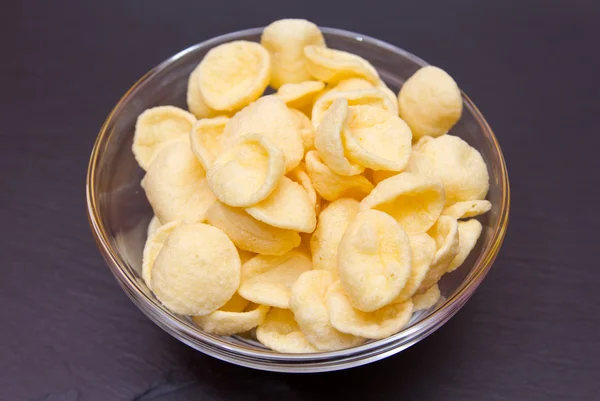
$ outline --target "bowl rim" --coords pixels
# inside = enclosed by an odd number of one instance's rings
[[[359,361],[350,361],[347,366],[319,369],[310,369],[310,371],[328,371],[365,364],[393,354],[412,345],[434,331],[457,312],[470,297],[489,271],[498,254],[507,230],[510,205],[510,188],[508,174],[503,154],[496,137],[483,115],[467,95],[461,91],[463,101],[472,111],[481,129],[489,135],[498,154],[501,174],[501,195],[500,213],[497,224],[493,228],[492,238],[487,247],[483,248],[471,271],[455,291],[439,306],[427,316],[392,336],[348,349],[310,354],[285,354],[267,350],[257,349],[224,341],[221,337],[205,333],[180,317],[164,310],[158,305],[159,301],[138,288],[139,284],[126,273],[126,264],[117,251],[111,244],[97,207],[97,195],[95,191],[96,170],[99,157],[102,152],[102,145],[111,134],[109,128],[116,119],[116,115],[132,95],[148,80],[188,54],[200,49],[243,37],[260,34],[265,27],[258,27],[232,32],[211,38],[182,50],[154,67],[135,82],[118,101],[106,118],[95,141],[90,157],[86,179],[86,201],[88,220],[98,247],[113,274],[127,294],[142,311],[161,327],[180,340],[194,348],[189,341],[182,337],[182,333],[214,350],[204,349],[202,351],[215,357],[246,366],[268,370],[283,371],[307,371],[303,369],[261,366],[256,366],[256,361],[250,362],[229,359],[219,354],[219,350],[232,352],[243,358],[260,358],[265,363],[316,363],[356,357],[366,352],[381,351],[373,357]],[[325,35],[339,36],[361,42],[366,42],[391,52],[398,53],[422,66],[429,64],[416,56],[394,45],[360,33],[328,27],[319,27]],[[423,336],[415,340],[409,336],[430,327],[435,327]],[[402,345],[397,342],[407,338],[411,341]],[[291,365],[298,367],[303,365]]]

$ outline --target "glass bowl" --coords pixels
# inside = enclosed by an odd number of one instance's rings
[[[442,298],[438,304],[428,310],[417,312],[405,329],[396,335],[345,350],[312,354],[282,354],[269,350],[251,339],[238,336],[222,337],[204,333],[195,326],[189,317],[174,314],[161,305],[148,289],[141,277],[141,262],[147,227],[153,213],[140,184],[144,172],[138,167],[131,150],[136,117],[146,109],[161,105],[173,105],[185,108],[186,87],[189,74],[211,48],[226,42],[237,40],[259,41],[262,27],[235,32],[214,38],[184,50],[152,69],[129,89],[110,113],[100,131],[91,154],[87,178],[87,209],[91,227],[99,248],[109,267],[123,289],[135,304],[161,328],[192,348],[225,361],[257,369],[284,372],[316,372],[337,370],[366,364],[396,354],[428,336],[452,317],[467,301],[485,277],[496,257],[506,232],[509,210],[509,183],[504,159],[497,140],[484,118],[470,99],[463,94],[464,105],[463,116],[450,133],[461,137],[480,151],[489,168],[490,186],[488,198],[493,205],[491,211],[480,218],[484,228],[478,243],[468,259],[458,270],[444,276],[440,283]],[[388,86],[397,93],[400,85],[426,62],[400,48],[361,34],[330,28],[322,28],[328,46],[360,55],[372,63]]]

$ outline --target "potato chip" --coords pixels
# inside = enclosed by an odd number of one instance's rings
[[[284,176],[280,179],[279,183],[275,189],[267,198],[251,207],[245,209],[247,213],[256,219],[274,227],[309,233],[314,231],[316,224],[316,217],[315,208],[306,191],[301,185]]]
[[[365,79],[359,78],[348,78],[350,79],[343,80],[337,83],[334,87],[329,90],[334,91],[350,91],[375,88],[385,93],[390,99],[394,105],[396,111],[398,108],[397,98],[392,90],[388,88],[384,82],[380,80],[378,83],[374,84]]]
[[[190,132],[190,141],[192,150],[205,170],[209,169],[219,155],[223,152],[222,135],[229,118],[224,116],[220,116],[213,118],[206,118],[198,120]]]
[[[474,217],[483,214],[487,212],[491,209],[491,203],[486,200],[474,200],[470,201],[457,202],[453,205],[446,208],[442,211],[442,215],[445,215],[453,217],[457,219],[464,219]]]
[[[263,323],[270,308],[269,306],[252,304],[247,307],[240,310],[229,310],[228,303],[220,309],[204,316],[193,316],[192,321],[203,330],[208,333],[227,336],[248,331]],[[238,297],[244,299],[235,293],[233,298]]]
[[[206,210],[214,203],[215,198],[206,182],[204,169],[191,150],[189,142],[187,138],[176,141],[166,146],[159,154],[151,165],[141,183],[142,188],[144,188],[147,197],[158,219],[164,224],[172,221],[179,220],[186,222],[202,222],[205,218]]]
[[[447,133],[461,117],[463,104],[460,90],[453,78],[440,68],[432,66],[427,66],[421,68],[404,83],[398,95],[399,113],[401,118],[405,120],[410,127],[416,139],[426,135],[437,137]]]
[[[268,225],[253,218],[242,209],[234,208],[219,202],[215,202],[208,210],[206,214],[207,221],[212,225],[219,228],[224,231],[238,248],[255,253],[269,255],[281,255],[300,245],[301,238],[297,232],[276,228]]]
[[[415,150],[420,151],[423,145],[433,140],[434,138],[430,136],[422,136],[416,141],[412,148]]]
[[[409,160],[404,171],[424,176],[433,176],[433,168],[427,156],[425,156],[420,150],[416,150],[413,146],[413,150],[411,152]]]
[[[413,307],[413,313],[421,310],[426,310],[436,305],[441,297],[439,286],[436,284],[429,288],[428,290],[421,294],[417,294],[412,297]]]
[[[381,108],[385,113],[391,116],[398,115],[392,102],[386,94],[376,89],[362,89],[364,90],[346,91],[330,91],[317,99],[314,104],[312,111],[311,119],[313,127],[317,128],[322,120],[325,113],[331,106],[335,100],[342,98],[348,100],[348,106],[364,106],[368,105]]]
[[[446,202],[448,206],[461,201],[480,200],[485,198],[489,188],[489,177],[486,165],[480,153],[460,138],[452,135],[444,135],[422,144],[420,151],[428,160],[431,170],[423,172],[415,171],[420,174],[427,174],[439,178],[443,182],[446,194]],[[421,165],[416,168],[426,168]]]
[[[205,102],[199,87],[199,66],[192,71],[189,77],[186,98],[189,111],[199,119],[210,118],[217,116],[221,112],[211,109]]]
[[[349,225],[338,246],[338,272],[341,284],[353,307],[365,312],[371,312],[381,308],[390,303],[398,296],[406,284],[411,272],[412,257],[409,238],[400,225],[388,214],[375,210],[365,210],[357,214],[355,218]]]
[[[282,151],[268,137],[258,134],[247,134],[237,139],[230,148],[224,151],[213,163],[207,172],[207,182],[214,195],[222,202],[231,206],[244,207],[253,206],[267,198],[275,189],[285,170],[285,157]]]
[[[198,67],[198,81],[200,90],[206,105],[215,110],[230,111],[242,108],[260,97],[270,82],[271,67],[270,56],[267,50],[257,43],[246,41],[232,41],[212,48],[205,56]]]
[[[289,109],[296,119],[296,123],[301,135],[302,143],[303,143],[304,153],[315,148],[314,146],[315,134],[312,124],[309,118],[301,111],[294,109]]]
[[[367,105],[357,105],[349,107],[347,123],[342,131],[343,140],[348,158],[356,164],[376,170],[400,171],[404,169],[408,162],[410,156],[412,135],[409,127],[402,119],[389,113],[380,107]]]
[[[153,265],[151,277],[152,289],[157,298],[169,309],[175,313],[201,316],[211,313],[223,306],[233,295],[239,286],[241,265],[236,248],[226,235],[220,229],[201,223],[194,224],[183,224],[175,227],[166,240]]]
[[[301,109],[306,106],[312,104],[316,95],[320,93],[324,89],[325,85],[322,81],[305,81],[298,83],[288,83],[281,86],[278,90],[276,94],[281,100],[283,100],[288,107],[294,109]]]
[[[256,330],[256,336],[259,342],[271,349],[277,352],[286,353],[314,353],[319,351],[315,347],[310,344],[294,319],[293,313],[287,309],[271,308],[263,323],[258,326]]]
[[[385,306],[377,310],[370,312],[364,312],[354,308],[350,302],[342,287],[341,283],[337,281],[328,288],[326,295],[326,302],[332,326],[339,331],[345,333],[361,337],[373,339],[380,339],[388,337],[401,331],[409,321],[412,315],[413,305],[410,300],[403,303],[396,303]]]
[[[305,46],[310,45],[321,47],[325,47],[325,41],[322,34],[317,26],[313,23],[303,19],[282,19],[272,23],[265,28],[261,37],[261,45],[271,54],[271,80],[270,85],[276,89],[287,83],[300,83],[308,80],[312,78],[306,65],[306,61],[303,50]]]
[[[271,95],[262,97],[237,113],[230,120],[226,127],[224,134],[225,138],[234,138],[242,136],[249,133],[258,133],[270,139],[285,154],[286,164],[286,172],[289,172],[299,164],[304,154],[304,149],[302,136],[296,116],[292,114],[283,101],[276,96]]]
[[[458,223],[456,219],[448,216],[441,216],[432,228],[427,233],[436,241],[436,250],[435,255],[427,274],[417,292],[422,293],[429,288],[438,282],[442,276],[446,273],[450,263],[458,253],[459,249],[459,238]]]
[[[313,269],[325,270],[337,274],[337,264],[338,246],[349,224],[355,217],[359,209],[359,202],[353,199],[343,198],[332,202],[321,212],[316,229],[311,238],[310,243],[310,248],[312,253]]]
[[[151,288],[151,282],[152,268],[156,259],[166,240],[175,227],[176,227],[182,223],[178,221],[173,221],[157,228],[153,234],[149,234],[144,247],[142,258],[142,277],[150,290]],[[158,221],[155,216],[153,220]]]
[[[429,177],[408,173],[401,173],[380,182],[367,197],[362,200],[360,210],[374,209],[382,211],[388,214],[398,221],[403,228],[409,233],[418,233],[428,231],[434,224],[440,215],[444,205],[444,188],[439,180]]]
[[[410,299],[420,287],[428,272],[433,261],[436,251],[436,243],[428,234],[424,233],[409,235],[412,259],[412,265],[410,275],[404,287],[399,295],[395,298],[394,302],[399,303],[404,302]]]
[[[340,332],[331,325],[326,304],[325,294],[329,286],[335,281],[336,277],[333,273],[323,270],[314,270],[303,273],[296,281],[292,287],[290,302],[290,307],[298,324],[308,341],[321,351],[333,351],[348,348],[361,344],[366,340],[362,338]]]
[[[311,203],[312,203],[315,210],[317,216],[319,215],[321,208],[321,198],[317,193],[310,178],[307,173],[304,163],[303,163],[287,174],[287,177],[301,185],[305,190]]]
[[[313,184],[315,189],[320,196],[329,201],[344,197],[353,198],[359,200],[363,198],[373,189],[373,185],[362,175],[348,176],[343,176],[336,174],[326,165],[322,161],[317,151],[308,151],[305,159],[307,172]]]
[[[147,230],[147,237],[149,237],[154,233],[155,233],[157,229],[161,227],[162,224],[156,216],[153,216],[148,225]]]
[[[196,120],[194,116],[186,111],[173,106],[160,106],[146,110],[137,118],[132,148],[134,156],[141,168],[147,171],[153,161],[161,150],[168,144],[175,140],[180,139],[188,135]]]
[[[304,47],[304,54],[306,58],[306,64],[311,75],[317,79],[329,83],[335,83],[345,79],[356,77],[365,79],[371,82],[375,83],[379,82],[379,76],[376,70],[368,61],[361,57],[344,51],[332,49],[324,47],[310,45]]]
[[[250,301],[258,304],[267,305],[279,308],[289,308],[289,302],[291,294],[291,287],[300,275],[306,271],[311,270],[312,266],[311,260],[308,254],[299,250],[292,250],[284,255],[276,256],[257,255],[242,266],[242,271],[241,282],[238,291],[241,296]]]
[[[446,272],[452,272],[462,265],[472,250],[475,246],[482,231],[482,226],[480,222],[474,219],[472,219],[465,221],[459,221],[458,224],[459,248],[458,253],[450,263]]]
[[[351,163],[344,155],[345,150],[342,138],[342,134],[349,120],[348,101],[343,98],[335,100],[324,114],[315,134],[315,146],[319,153],[319,155],[326,165],[336,174],[346,176],[351,176],[359,174],[364,171],[364,167]]]

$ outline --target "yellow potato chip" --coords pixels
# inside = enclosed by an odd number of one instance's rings
[[[266,49],[257,43],[246,41],[234,41],[225,43],[211,49],[206,55],[198,67],[198,81],[200,90],[206,105],[215,110],[230,111],[242,108],[260,97],[270,82],[271,67],[270,56]]]
[[[155,233],[157,229],[161,227],[162,224],[156,216],[153,216],[149,223],[147,230],[147,237],[149,237],[154,233]]]
[[[304,150],[304,154],[305,153],[315,148],[314,146],[315,134],[312,124],[309,118],[301,111],[294,109],[289,109],[296,119],[297,126],[300,132]]]
[[[246,207],[255,205],[268,197],[275,189],[285,170],[285,157],[283,153],[268,137],[258,134],[248,134],[237,138],[230,148],[224,151],[213,163],[207,171],[207,182],[214,195],[222,202],[231,206]]]
[[[324,89],[325,85],[322,81],[305,81],[298,83],[288,83],[281,86],[278,90],[276,94],[281,100],[283,100],[288,107],[294,109],[301,109],[306,106],[312,104],[316,95],[320,93]]]
[[[420,151],[423,145],[424,145],[434,139],[433,137],[429,136],[422,136],[416,141],[412,148],[415,150]]]
[[[458,202],[453,205],[446,208],[442,211],[442,215],[445,215],[453,217],[457,219],[464,219],[474,217],[483,214],[487,212],[491,209],[491,203],[486,200],[472,200],[470,201],[466,201]]]
[[[214,202],[215,198],[206,182],[204,169],[191,150],[189,142],[187,138],[176,141],[167,145],[159,154],[151,165],[141,183],[148,199],[158,219],[164,224],[172,221],[179,220],[186,222],[200,222],[204,220],[206,211]]]
[[[262,97],[237,113],[230,120],[226,127],[224,134],[225,138],[236,138],[251,133],[256,133],[261,134],[271,140],[277,147],[283,151],[286,161],[286,172],[289,172],[299,164],[304,154],[304,149],[302,136],[296,116],[292,114],[283,101],[276,96],[272,95]]]
[[[326,270],[337,275],[337,264],[338,246],[349,224],[355,217],[359,209],[359,202],[353,199],[343,198],[332,202],[321,212],[316,229],[310,240],[310,248],[312,252],[313,269]]]
[[[316,214],[314,205],[311,201],[305,189],[299,184],[284,176],[283,176],[275,189],[267,198],[251,207],[245,209],[247,213],[256,219],[274,227],[308,233],[313,232],[316,226]]]
[[[296,281],[292,287],[290,302],[290,307],[298,324],[308,341],[321,351],[333,351],[348,348],[362,344],[366,340],[356,336],[340,332],[331,325],[327,308],[325,296],[328,287],[335,281],[336,277],[333,273],[323,270],[314,270],[303,273]]]
[[[308,152],[305,159],[307,172],[313,184],[315,189],[320,196],[329,201],[344,197],[353,198],[359,200],[363,198],[373,189],[373,185],[362,175],[348,176],[342,176],[334,173],[321,159],[317,151],[313,150]]]
[[[408,162],[410,156],[412,135],[409,127],[402,119],[389,113],[380,107],[367,105],[357,105],[349,107],[347,124],[342,131],[343,140],[348,158],[356,164],[376,170],[400,171],[404,169]]]
[[[441,297],[439,286],[436,284],[429,288],[428,290],[421,294],[417,294],[412,297],[413,307],[413,312],[416,312],[420,310],[426,310],[436,305]]]
[[[294,315],[290,310],[286,309],[271,308],[263,323],[258,326],[256,330],[256,336],[259,342],[272,350],[283,353],[314,353],[319,351],[315,347],[310,344],[294,319]]]
[[[438,178],[443,182],[446,194],[446,202],[448,206],[458,202],[485,199],[489,188],[489,177],[486,165],[480,153],[460,138],[452,135],[444,135],[421,145],[420,152],[428,159],[430,171],[423,172],[415,171],[420,174],[427,174]],[[428,168],[421,165],[416,168]]]
[[[141,168],[147,171],[153,161],[161,150],[168,144],[176,140],[186,137],[197,120],[194,116],[186,111],[173,106],[159,106],[144,111],[138,118],[136,123],[132,149],[135,158]]]
[[[410,300],[403,303],[396,303],[385,306],[377,310],[370,312],[364,312],[354,308],[344,291],[339,280],[328,288],[326,295],[326,302],[331,323],[334,328],[341,332],[361,337],[373,339],[380,339],[388,337],[401,331],[409,321],[412,315],[413,305]]]
[[[223,152],[222,135],[229,118],[224,116],[220,116],[213,118],[206,118],[198,120],[190,132],[190,141],[192,150],[205,170],[208,170],[219,155]]]
[[[312,203],[315,210],[317,216],[319,215],[321,208],[321,198],[317,193],[310,178],[307,173],[304,163],[303,163],[287,174],[287,177],[301,185],[305,190],[311,203]]]
[[[410,299],[420,287],[428,272],[433,261],[436,251],[436,243],[428,234],[424,233],[414,234],[409,236],[411,248],[412,260],[412,265],[411,272],[406,284],[398,296],[394,300],[395,303],[399,303],[404,302]]]
[[[412,257],[409,238],[400,225],[388,214],[375,210],[365,210],[357,214],[355,218],[349,225],[338,246],[338,272],[341,284],[353,307],[365,312],[371,312],[390,304],[400,293],[406,284],[411,272]]]
[[[152,289],[157,298],[169,309],[175,313],[201,316],[211,313],[223,306],[233,295],[239,286],[241,265],[236,248],[226,235],[220,229],[201,223],[179,225],[172,230],[153,264],[151,277]]]
[[[250,301],[258,304],[267,305],[279,308],[289,308],[289,302],[291,294],[291,287],[300,275],[306,271],[311,270],[312,264],[310,256],[300,250],[292,250],[284,255],[276,256],[257,255],[242,266],[242,271],[241,282],[238,291],[241,296]]]
[[[173,221],[157,228],[155,232],[151,235],[148,235],[144,248],[142,258],[142,277],[149,289],[152,289],[151,283],[152,268],[156,259],[166,240],[175,227],[176,227],[182,223],[178,221]],[[153,220],[157,218],[154,216]]]
[[[375,88],[385,93],[390,99],[394,105],[396,111],[398,108],[397,98],[392,90],[388,88],[386,84],[381,80],[375,84],[365,79],[359,78],[348,78],[350,79],[343,80],[339,82],[332,88],[329,90],[336,91],[352,91],[366,89],[370,89]]]
[[[436,137],[447,133],[461,117],[463,104],[460,90],[454,80],[442,69],[432,66],[427,66],[421,68],[404,83],[398,95],[399,113],[411,128],[413,135],[416,139],[426,135]]]
[[[211,109],[205,102],[199,87],[199,66],[192,71],[188,80],[188,84],[186,98],[189,111],[199,119],[210,118],[217,116],[221,112]]]
[[[246,309],[232,311],[228,310],[227,304],[220,309],[204,316],[192,316],[193,322],[206,332],[213,334],[227,336],[248,331],[263,323],[270,308],[268,306],[252,304]]]
[[[364,171],[364,167],[352,163],[346,158],[345,153],[344,144],[342,140],[342,133],[349,121],[348,101],[343,98],[335,100],[324,114],[320,124],[316,130],[314,143],[319,155],[325,164],[336,174],[346,176],[351,176],[359,174]]]
[[[276,89],[287,83],[300,83],[308,80],[312,78],[306,65],[306,60],[303,52],[304,46],[311,45],[325,47],[325,41],[322,34],[317,26],[313,23],[303,19],[282,19],[272,23],[265,28],[261,37],[261,45],[271,54],[271,64],[272,68],[270,85]]]
[[[301,238],[297,232],[276,228],[268,225],[253,218],[242,209],[230,207],[219,202],[215,202],[208,210],[206,214],[207,221],[212,225],[219,228],[224,231],[238,248],[255,253],[269,255],[281,255],[300,245]]]
[[[376,70],[368,61],[361,57],[344,51],[332,49],[324,47],[310,45],[304,47],[304,52],[308,69],[311,75],[317,79],[329,83],[335,83],[345,79],[354,77],[363,78],[374,83],[379,82],[379,76]]]
[[[409,233],[417,233],[424,232],[434,225],[440,215],[444,205],[444,188],[439,180],[429,177],[408,173],[401,173],[380,182],[361,203],[361,210],[374,209],[382,211],[388,214],[398,221],[403,228]]]
[[[413,150],[411,152],[409,160],[404,171],[424,176],[433,176],[433,169],[428,157],[424,155],[421,151],[416,149],[413,146]]]
[[[458,253],[450,263],[446,272],[452,272],[462,265],[472,250],[475,246],[482,231],[482,226],[480,222],[474,219],[472,219],[465,221],[459,221],[458,226],[459,246]]]
[[[459,238],[458,223],[456,219],[448,216],[441,216],[432,228],[427,233],[436,241],[436,251],[433,260],[425,278],[422,282],[417,292],[421,293],[437,283],[446,272],[451,261],[457,256],[459,249]]]

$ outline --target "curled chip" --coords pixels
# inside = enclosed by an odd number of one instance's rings
[[[474,219],[470,219],[470,220],[458,222],[459,249],[457,254],[448,266],[447,272],[452,272],[462,265],[476,244],[479,237],[482,231],[482,226],[480,222]]]
[[[306,271],[297,279],[292,288],[290,307],[298,324],[308,341],[321,351],[333,351],[352,347],[364,343],[364,339],[353,335],[340,332],[331,325],[325,297],[328,287],[334,282],[336,277],[333,273],[322,270]]]
[[[306,253],[299,250],[293,250],[283,255],[275,256],[257,255],[242,266],[242,273],[240,286],[238,290],[239,294],[244,298],[250,301],[258,304],[267,305],[279,308],[289,308],[289,302],[291,294],[291,287],[300,275],[306,271],[311,270],[312,264],[310,258]]]
[[[456,219],[448,216],[441,216],[434,226],[427,233],[436,241],[436,252],[433,260],[425,278],[422,282],[417,292],[421,293],[432,286],[437,283],[446,272],[450,263],[458,253],[459,249],[459,240],[458,223]]]
[[[382,113],[385,113],[391,116],[397,114],[396,110],[392,102],[387,95],[381,91],[376,89],[364,89],[352,91],[330,91],[323,95],[316,100],[312,110],[311,119],[313,127],[317,128],[322,120],[325,113],[331,106],[335,100],[342,98],[346,99],[349,106],[364,106],[368,105],[377,107],[382,109]]]
[[[225,232],[236,246],[240,249],[260,254],[271,255],[281,255],[300,245],[301,239],[298,233],[293,231],[276,228],[268,225],[255,219],[249,215],[242,209],[234,208],[216,201],[208,210],[206,214],[207,221],[212,225],[219,228]]]
[[[413,146],[412,149],[418,151],[420,151],[423,145],[433,140],[434,138],[430,136],[423,136],[419,138]]]
[[[148,236],[144,247],[142,259],[142,277],[149,289],[152,289],[151,284],[152,268],[156,259],[166,240],[175,227],[176,227],[181,223],[178,221],[174,221],[158,227],[154,233]],[[153,221],[157,218],[154,216]]]
[[[401,173],[380,182],[367,197],[361,201],[361,210],[374,209],[382,211],[394,217],[408,233],[414,233],[425,232],[434,225],[441,213],[444,205],[444,188],[438,179],[409,173]]]
[[[313,206],[317,215],[319,214],[320,210],[320,205],[321,201],[320,197],[317,193],[309,176],[307,172],[304,164],[300,164],[300,165],[290,172],[287,177],[301,185],[305,190],[307,194],[309,199]]]
[[[151,165],[141,183],[146,193],[147,198],[159,220],[164,224],[172,221],[179,220],[186,222],[199,222],[204,221],[206,210],[214,203],[215,199],[206,182],[204,169],[190,149],[189,142],[187,138],[174,142],[166,146],[159,154]]]
[[[302,112],[298,110],[294,109],[289,109],[296,119],[296,125],[300,132],[304,150],[304,154],[305,153],[314,148],[315,133],[311,122],[309,118]]]
[[[302,136],[296,116],[292,114],[283,101],[276,96],[272,95],[262,97],[237,113],[230,120],[226,127],[224,134],[225,138],[234,138],[250,133],[258,133],[270,139],[278,148],[282,150],[285,156],[286,168],[286,172],[289,172],[299,164],[304,154],[304,149]]]
[[[365,210],[357,214],[355,218],[349,225],[340,242],[338,249],[338,272],[341,284],[353,307],[365,312],[371,312],[381,308],[394,300],[400,293],[406,284],[411,272],[412,259],[409,238],[400,225],[388,214],[375,210]]]
[[[342,133],[348,122],[349,113],[348,110],[348,102],[345,98],[340,98],[335,100],[324,114],[321,122],[316,130],[315,140],[314,144],[321,158],[325,163],[334,173],[345,176],[351,176],[359,174],[364,171],[364,167],[353,164],[344,156],[345,151],[342,139]]]
[[[214,161],[223,151],[221,137],[229,118],[224,116],[212,118],[206,118],[198,120],[190,132],[190,141],[192,150],[206,171],[211,167]]]
[[[237,139],[230,148],[224,151],[213,163],[207,171],[207,182],[214,195],[222,202],[231,206],[246,207],[252,206],[267,198],[275,189],[285,170],[285,157],[283,153],[268,137],[258,134],[247,134]]]
[[[303,50],[306,45],[313,45],[319,47],[325,47],[325,41],[322,34],[317,26],[313,23],[303,19],[282,19],[272,23],[265,28],[261,37],[261,45],[271,54],[271,80],[270,85],[276,89],[287,83],[299,83],[311,79],[312,77],[308,70]]]
[[[169,143],[187,136],[195,123],[196,119],[193,115],[186,111],[173,106],[158,106],[145,111],[137,118],[132,148],[135,159],[143,170],[148,170],[152,162],[163,148]]]
[[[397,98],[393,91],[387,87],[387,86],[384,82],[380,80],[377,84],[374,84],[369,81],[365,79],[359,78],[351,78],[341,81],[330,90],[335,91],[350,91],[375,88],[385,93],[390,99],[394,105],[396,110],[398,109]]]
[[[413,312],[416,312],[420,310],[425,310],[435,306],[438,302],[441,296],[439,286],[435,284],[422,294],[417,294],[412,297],[413,307]]]
[[[489,177],[486,165],[480,153],[460,138],[452,135],[444,135],[425,143],[420,147],[420,151],[427,159],[429,163],[424,163],[410,167],[416,173],[429,175],[439,178],[443,183],[446,194],[446,204],[451,205],[457,202],[485,199],[489,186]],[[431,170],[422,172],[418,170],[427,168]]]
[[[313,269],[326,270],[336,274],[338,269],[337,264],[338,246],[349,224],[355,217],[359,209],[359,202],[353,199],[343,198],[332,202],[321,212],[316,229],[310,240],[310,248],[312,253]]]
[[[319,351],[315,347],[310,344],[295,320],[293,314],[290,310],[286,309],[271,308],[263,323],[258,326],[256,330],[256,336],[259,342],[271,349],[277,352],[286,353],[314,353]]]
[[[155,260],[151,276],[152,289],[157,298],[169,309],[175,313],[200,316],[208,314],[222,307],[233,295],[239,286],[241,265],[236,248],[226,235],[220,229],[201,223],[179,225],[172,230]]]
[[[413,305],[410,300],[403,303],[393,303],[371,312],[364,312],[354,308],[344,291],[339,280],[328,288],[326,295],[326,301],[331,323],[334,328],[341,332],[361,337],[373,339],[382,339],[397,333],[408,323],[412,315]]]
[[[227,336],[248,331],[263,323],[266,315],[270,308],[268,306],[251,304],[236,293],[225,305],[218,310],[204,316],[193,316],[192,319],[199,327],[208,333]]]
[[[161,223],[159,219],[155,216],[153,216],[148,225],[147,230],[147,237],[149,237],[156,232],[157,229],[161,227]]]
[[[243,107],[260,97],[269,84],[271,69],[269,52],[259,44],[247,41],[235,41],[225,43],[211,49],[198,66],[198,83],[203,98],[207,106],[215,110],[224,111],[232,111]]]
[[[357,105],[350,107],[347,123],[342,132],[343,140],[347,154],[350,160],[359,165],[376,170],[401,171],[407,164],[410,156],[412,135],[409,126],[399,117],[388,113],[380,107],[367,105]]]
[[[324,89],[325,85],[322,81],[306,81],[305,82],[295,83],[288,83],[281,86],[277,92],[277,96],[284,101],[287,106],[294,109],[301,109],[307,105],[311,105],[316,95]]]
[[[199,87],[199,66],[193,70],[189,77],[186,98],[189,111],[195,115],[199,119],[215,117],[219,112],[210,108],[205,102]]]
[[[417,139],[426,135],[436,137],[447,133],[461,117],[463,104],[460,90],[455,81],[446,72],[439,68],[431,66],[427,66],[420,69],[405,82],[398,95],[399,113],[411,128],[413,135]]]
[[[311,75],[321,81],[329,83],[335,83],[353,77],[364,78],[369,81],[375,83],[379,82],[379,76],[375,68],[366,60],[359,56],[344,51],[331,49],[324,47],[310,45],[303,48],[308,70]]]
[[[416,292],[419,289],[429,270],[434,258],[436,250],[436,243],[428,234],[424,233],[414,234],[409,236],[412,256],[412,265],[411,272],[406,284],[399,295],[395,298],[394,303],[404,302],[410,299]]]
[[[311,201],[305,189],[299,184],[284,176],[280,180],[276,188],[267,198],[251,207],[246,208],[246,212],[256,219],[274,227],[308,233],[313,232],[316,226],[316,217],[315,206]]]
[[[307,172],[313,183],[315,189],[321,197],[329,201],[344,197],[359,199],[363,198],[373,189],[373,185],[362,175],[348,176],[343,176],[336,174],[326,165],[322,161],[317,151],[313,150],[307,153],[305,159]]]
[[[458,202],[453,205],[448,207],[442,211],[442,215],[445,215],[453,217],[457,219],[464,219],[474,217],[483,214],[487,212],[491,209],[491,203],[486,200],[473,200],[471,201],[466,201]]]

